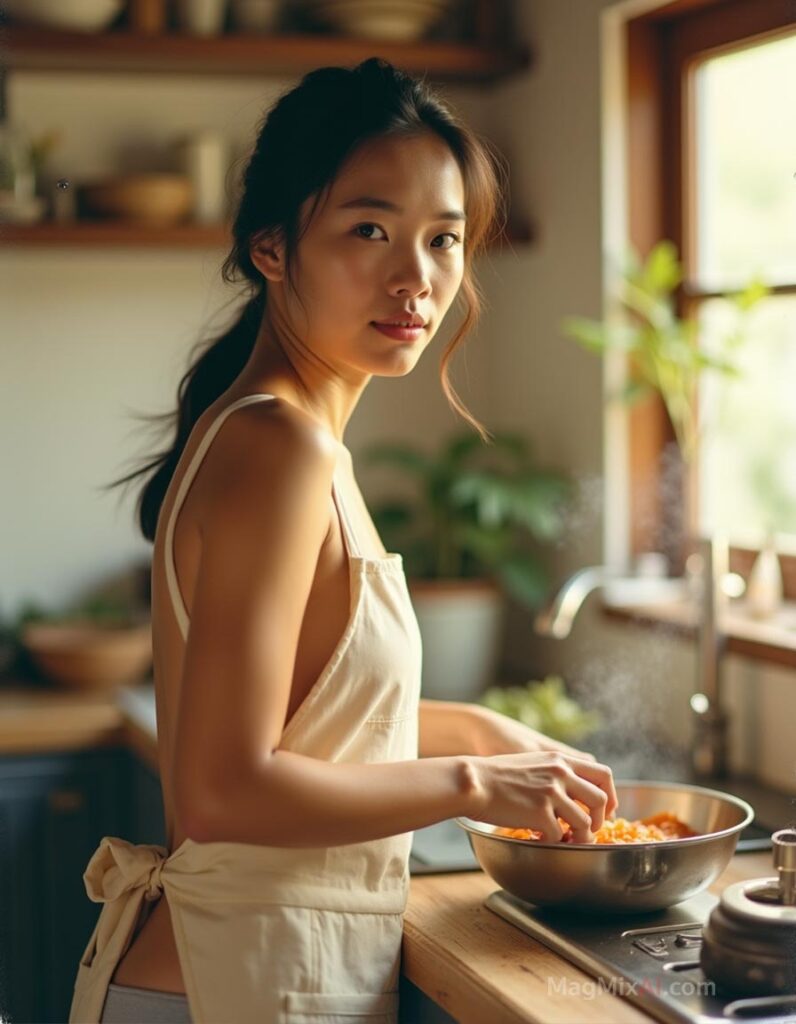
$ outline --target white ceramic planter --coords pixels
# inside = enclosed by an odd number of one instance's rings
[[[476,701],[488,686],[494,685],[497,675],[505,608],[503,595],[497,586],[488,581],[476,580],[409,580],[410,592],[421,634],[423,650],[422,696],[430,699],[462,701]]]

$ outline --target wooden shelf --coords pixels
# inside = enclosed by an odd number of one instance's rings
[[[231,243],[231,237],[228,227],[224,225],[186,223],[159,227],[132,222],[97,221],[54,222],[50,221],[27,225],[0,224],[0,247],[7,245],[94,247],[202,248],[227,248]]]
[[[94,34],[0,25],[0,50],[8,70],[94,71],[111,73],[124,71],[267,76],[302,73],[329,64],[350,65],[377,54],[412,72],[426,74],[433,79],[481,83],[495,81],[530,65],[528,50],[517,47],[509,49],[487,44],[429,41],[413,43],[379,42],[325,34],[224,35],[206,38],[170,32],[154,36],[122,30]],[[191,223],[154,227],[132,222],[79,220],[72,222],[47,221],[33,224],[0,224],[0,246],[135,247],[173,249],[226,249],[232,244],[229,225],[204,225]],[[512,225],[491,247],[498,250],[531,242],[534,233],[528,224]]]
[[[71,222],[58,222],[48,221],[28,225],[0,224],[0,249],[5,245],[24,246],[115,247],[190,249],[229,248],[232,240],[230,228],[226,224],[210,225],[187,223],[158,227],[132,222],[87,220]],[[519,225],[500,236],[492,248],[497,250],[519,244],[528,244],[534,236],[529,226]]]
[[[228,34],[207,38],[171,33],[150,35],[121,30],[94,34],[57,31],[16,26],[0,27],[0,44],[8,70],[196,73],[234,75],[297,75],[324,65],[353,65],[376,54],[410,72],[427,74],[432,79],[462,82],[494,82],[530,66],[528,50],[459,42],[425,41],[400,43],[321,34],[264,35]]]
[[[731,605],[720,619],[720,631],[726,638],[726,651],[749,659],[773,663],[796,669],[796,602],[784,602],[778,614],[764,621],[754,619],[744,609],[743,600]],[[696,640],[697,633],[698,611],[693,604],[684,602],[667,604],[640,606],[619,605],[603,602],[602,609],[607,616],[619,620],[658,628],[667,627],[674,633]]]

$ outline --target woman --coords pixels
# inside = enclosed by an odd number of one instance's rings
[[[588,841],[617,802],[609,769],[510,720],[473,705],[419,701],[422,646],[399,555],[384,552],[356,484],[343,430],[372,376],[403,377],[416,365],[460,290],[468,313],[442,358],[442,384],[450,403],[485,436],[447,382],[446,363],[479,312],[471,261],[494,226],[500,195],[493,164],[481,143],[426,87],[376,58],[351,69],[325,68],[311,73],[267,115],[246,172],[225,279],[243,273],[253,292],[237,323],[203,354],[181,382],[175,447],[139,472],[154,470],[138,506],[143,534],[153,541],[152,604],[159,752],[168,848],[137,845],[105,837],[84,874],[88,893],[106,905],[80,963],[70,1021],[333,1022],[352,1019],[377,1024],[395,1022],[411,831],[460,814],[506,826],[528,825],[560,839],[557,814],[573,824],[577,841]]]

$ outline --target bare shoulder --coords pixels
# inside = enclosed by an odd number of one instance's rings
[[[333,438],[312,416],[280,397],[240,407],[229,415],[208,453],[213,456],[208,469],[204,506],[207,513],[218,511],[219,502],[228,508],[239,501],[250,502],[259,496],[272,501],[276,487],[306,484],[313,476],[322,488],[330,484],[339,452]]]

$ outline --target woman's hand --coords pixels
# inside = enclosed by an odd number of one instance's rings
[[[559,842],[564,834],[558,818],[569,824],[575,843],[594,843],[594,834],[617,807],[617,797],[610,768],[597,762],[551,751],[468,758],[475,780],[470,817],[482,822],[511,828],[528,827],[541,832],[545,842]]]
[[[579,750],[559,741],[554,740],[514,719],[481,705],[470,704],[472,719],[471,725],[472,731],[471,752],[477,756],[492,756],[500,754],[527,752],[557,752],[592,761],[596,760],[592,754]]]

